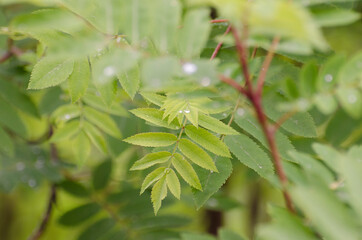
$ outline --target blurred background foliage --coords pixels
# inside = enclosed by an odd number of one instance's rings
[[[41,239],[61,240],[66,239],[177,239],[190,240],[215,239],[210,235],[217,235],[220,240],[254,239],[257,232],[260,239],[306,239],[320,239],[313,233],[317,232],[331,239],[359,239],[361,220],[362,212],[357,193],[347,194],[343,183],[347,182],[347,188],[358,189],[354,184],[361,179],[354,170],[362,167],[353,161],[361,156],[362,130],[361,120],[360,109],[351,109],[345,106],[312,107],[308,109],[315,123],[317,138],[311,140],[309,134],[292,134],[282,130],[296,150],[290,155],[296,159],[286,163],[288,177],[295,183],[304,182],[291,190],[294,200],[311,222],[292,216],[283,207],[283,198],[272,179],[262,178],[255,172],[238,161],[236,157],[232,158],[233,172],[222,189],[208,199],[203,207],[197,211],[193,199],[192,190],[183,186],[181,201],[171,197],[166,198],[158,215],[154,217],[149,190],[139,196],[139,188],[146,173],[128,171],[135,161],[143,157],[148,151],[143,148],[130,145],[119,140],[137,133],[160,129],[127,112],[137,107],[146,107],[145,97],[138,94],[131,100],[136,91],[123,85],[109,86],[105,89],[99,89],[96,82],[90,84],[87,93],[76,99],[65,84],[41,90],[27,90],[32,68],[44,54],[68,58],[72,53],[71,42],[66,37],[56,36],[55,45],[45,43],[53,37],[49,30],[51,24],[45,15],[43,19],[26,19],[29,13],[54,6],[54,1],[26,1],[0,0],[0,53],[3,57],[10,49],[14,56],[0,63],[0,240],[27,239],[40,224],[52,193],[52,186],[56,188],[56,199],[48,226]],[[317,60],[318,66],[334,54],[350,58],[362,50],[362,22],[360,18],[350,20],[351,24],[344,26],[343,19],[354,18],[353,14],[339,15],[327,10],[334,9],[353,10],[354,14],[362,14],[362,3],[358,1],[321,1],[321,3],[304,6],[321,26],[326,41],[331,48],[328,53],[316,53],[309,57]],[[293,94],[293,83],[288,84],[288,77],[297,80],[308,56],[281,50],[280,55],[274,59],[267,80],[266,96],[273,100],[276,90],[281,90],[288,94],[291,106],[299,98]],[[73,18],[80,8],[86,17],[87,10],[73,4],[75,15],[63,17],[70,20],[64,24],[65,33],[73,31],[79,34],[77,41],[89,36],[78,31],[88,24],[113,36],[117,32],[104,26],[101,21]],[[218,71],[234,71],[232,75],[241,81],[241,75],[237,67],[235,50],[232,42],[225,37],[225,43],[218,57],[221,64]],[[202,57],[207,60],[227,27],[223,24],[213,24],[206,46],[201,46],[200,53],[195,56],[183,49],[185,59]],[[197,65],[211,80],[213,85],[222,92],[221,101],[230,108],[237,97],[233,90],[216,83],[209,62],[200,60]],[[198,4],[216,7],[219,13],[234,19],[233,11],[212,1],[180,1],[183,10],[181,18]],[[143,87],[158,88],[146,78],[155,71],[162,72],[160,65],[172,66],[172,56],[168,59],[158,59],[161,64],[153,66],[154,58],[149,62]],[[76,54],[92,54],[98,43],[98,35],[92,32],[88,34],[94,41],[84,41],[86,47]],[[70,126],[68,119],[85,118],[84,131],[75,133],[78,125]],[[261,49],[250,65],[257,71],[265,52]],[[149,45],[146,49],[151,56],[157,57],[168,54],[167,49],[157,49],[155,54]],[[341,159],[352,159],[348,169],[343,172],[337,166]],[[263,46],[265,39],[259,39],[257,33],[249,46]],[[231,126],[258,139],[237,121]],[[37,40],[28,37],[23,28],[32,31],[31,26],[37,26],[39,32],[28,34]],[[136,34],[126,40],[136,45],[138,40]],[[68,126],[69,130],[58,135],[56,129]],[[71,1],[62,1],[61,8],[72,6]],[[316,172],[298,169],[308,169],[311,163]],[[325,208],[317,209],[313,203],[318,203]],[[325,48],[308,39],[315,47]],[[160,74],[167,82],[167,72]],[[88,111],[80,112],[78,106],[85,110],[88,105]],[[322,164],[313,158],[324,159]],[[43,33],[41,28],[49,32],[49,36]],[[225,116],[215,114],[222,121]],[[330,69],[336,68],[331,60]],[[93,6],[102,5],[101,0]],[[357,176],[349,181],[348,176]],[[109,99],[108,93],[114,91]],[[68,53],[62,52],[69,47]]]

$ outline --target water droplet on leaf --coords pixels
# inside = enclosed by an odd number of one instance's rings
[[[114,75],[116,72],[114,67],[113,66],[109,66],[105,68],[103,72],[104,75],[109,77]]]
[[[189,112],[190,114],[190,110],[186,109],[185,111],[184,109],[184,113],[188,114]]]
[[[28,182],[29,187],[34,188],[35,187],[37,183],[36,184],[36,180],[32,179],[31,178]]]
[[[210,78],[206,77],[204,77],[203,79],[202,77],[201,84],[201,85],[205,87],[209,86],[211,82]]]
[[[182,67],[184,72],[188,75],[190,75],[196,72],[197,70],[197,66],[195,64],[191,63],[187,62],[189,63],[182,64],[184,65]]]
[[[357,99],[358,98],[354,95],[352,94],[348,96],[348,102],[352,104],[355,103],[356,103]]]
[[[237,115],[242,116],[245,114],[245,110],[242,108],[238,108],[237,111]]]
[[[25,168],[25,164],[21,162],[20,162],[16,164],[16,170],[19,171],[23,171]]]
[[[330,74],[326,74],[324,78],[325,81],[327,82],[331,82],[333,80],[333,76]]]

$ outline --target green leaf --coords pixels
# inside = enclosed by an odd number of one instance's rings
[[[85,106],[83,110],[85,118],[98,127],[106,133],[116,138],[121,138],[121,134],[115,122],[110,116],[106,114],[89,107]]]
[[[156,182],[152,189],[151,195],[151,199],[153,206],[155,215],[157,215],[157,213],[161,206],[162,202],[162,200],[166,197],[167,193],[166,176],[163,176]]]
[[[150,186],[155,182],[159,180],[160,178],[164,176],[166,172],[166,168],[164,167],[160,167],[158,168],[147,175],[144,180],[142,184],[140,194],[141,194]]]
[[[341,157],[339,152],[332,147],[327,145],[325,145],[318,143],[314,143],[312,146],[314,151],[318,154],[318,155],[329,167],[337,172],[340,170],[340,159]]]
[[[113,219],[108,218],[104,218],[104,219],[99,220],[85,229],[80,235],[78,238],[78,240],[96,240],[100,239],[106,234],[114,227],[115,223]]]
[[[270,240],[287,240],[291,239],[300,240],[317,240],[313,233],[304,225],[301,219],[291,214],[286,210],[282,208],[278,207],[269,207],[269,211],[272,217],[272,223],[267,225],[261,225],[258,236],[259,235],[261,239]]]
[[[140,82],[140,71],[138,66],[133,67],[133,68],[118,75],[118,79],[120,82],[123,88],[131,98],[132,100],[139,88]]]
[[[199,124],[203,127],[212,131],[216,133],[227,135],[239,135],[239,133],[235,130],[229,126],[220,121],[219,120],[212,117],[204,114],[200,114],[199,117]]]
[[[114,115],[118,116],[125,117],[129,116],[127,110],[121,106],[118,102],[113,102],[113,104],[109,106],[106,105],[103,101],[101,97],[94,95],[96,94],[87,93],[82,99],[86,104],[98,110]]]
[[[20,135],[21,136],[26,136],[27,134],[27,130],[22,119],[20,117],[18,113],[15,109],[0,97],[0,110],[1,108],[0,115],[0,125],[1,125]]]
[[[155,93],[149,92],[140,92],[140,94],[141,94],[143,98],[152,103],[160,107],[161,107],[166,99],[166,97]]]
[[[127,138],[122,141],[124,141],[131,144],[149,147],[160,147],[169,146],[173,144],[177,141],[177,137],[175,135],[168,133],[152,132],[148,132],[150,133],[140,133]]]
[[[230,153],[226,145],[215,136],[210,133],[204,129],[200,128],[197,128],[193,126],[189,125],[190,126],[186,126],[185,131],[188,137],[192,140],[200,145],[209,151],[217,155],[228,157],[231,157]]]
[[[28,89],[42,89],[58,85],[63,82],[69,77],[73,70],[74,62],[71,60],[60,60],[48,59],[47,57],[43,57],[34,67],[30,79]]]
[[[193,196],[196,207],[199,209],[206,203],[209,198],[213,195],[224,185],[226,181],[232,173],[232,164],[229,158],[222,157],[216,157],[215,162],[216,166],[220,173],[213,173],[205,169],[200,168],[196,168],[197,173],[200,179],[200,181],[203,189],[202,193],[201,191],[193,190]]]
[[[158,126],[165,127],[171,129],[179,129],[180,127],[180,125],[177,120],[173,120],[169,125],[167,119],[163,119],[163,114],[165,113],[161,110],[160,110],[153,108],[139,108],[137,109],[131,110],[132,113],[138,117],[143,119],[149,122]]]
[[[189,185],[201,191],[202,191],[202,187],[198,177],[195,171],[189,162],[181,155],[180,154],[176,153],[173,158],[172,160],[172,164],[180,175]]]
[[[338,199],[333,192],[326,188],[319,187],[315,184],[313,185],[302,185],[294,187],[291,192],[293,200],[305,214],[315,227],[322,235],[325,238],[333,240],[348,239],[358,239],[361,234],[361,229],[356,222],[354,218],[354,214],[343,202]]]
[[[104,189],[107,185],[110,179],[112,170],[112,161],[108,160],[104,161],[95,168],[92,174],[92,178],[93,188],[96,190],[100,190]]]
[[[88,86],[90,79],[90,69],[88,61],[89,60],[84,58],[84,59],[79,60],[74,62],[74,66],[72,74],[70,75],[68,80],[69,92],[73,103],[79,100],[85,93],[88,87]]]
[[[189,140],[187,139],[181,139],[179,142],[178,147],[183,154],[194,163],[206,169],[213,171],[218,172],[218,171],[212,159],[205,151]]]
[[[318,68],[317,64],[313,61],[309,61],[311,62],[306,63],[301,70],[300,75],[300,84],[299,82],[300,91],[304,97],[309,97],[313,95],[316,91],[316,83],[318,75]]]
[[[168,188],[173,195],[178,199],[180,199],[181,189],[180,183],[178,178],[175,172],[171,169],[168,170],[166,177],[166,181]]]
[[[73,181],[66,180],[62,182],[59,185],[64,191],[74,196],[82,198],[83,197],[89,197],[90,193],[87,188],[84,187],[84,186],[77,182]]]
[[[337,96],[341,104],[343,109],[352,117],[356,119],[360,119],[359,118],[362,114],[362,98],[361,91],[358,89],[350,87],[344,87],[342,86],[337,89]]]
[[[12,140],[8,134],[6,133],[2,127],[0,127],[0,150],[10,156],[13,156],[14,154],[14,144]]]
[[[236,136],[226,136],[225,141],[226,145],[230,148],[231,152],[240,160],[240,162],[252,169],[256,172],[261,176],[267,179],[274,174],[274,170],[273,165],[270,159],[266,153],[252,140],[248,137],[244,135],[240,135]]]
[[[185,111],[184,109],[184,114],[188,121],[189,121],[196,127],[198,127],[198,115],[199,117],[198,111],[200,111],[196,108],[192,106],[188,106],[188,107]]]
[[[81,113],[79,106],[72,104],[66,104],[59,107],[52,113],[51,117],[57,121],[58,122],[65,122],[77,117],[78,117],[82,114]]]
[[[344,177],[347,189],[348,192],[351,198],[350,201],[356,210],[359,215],[360,220],[362,220],[362,201],[361,203],[362,190],[360,184],[362,181],[362,174],[361,176],[362,168],[362,163],[361,159],[362,153],[362,146],[353,146],[348,152],[347,157],[343,157],[341,162],[342,167],[341,171]]]
[[[82,205],[73,209],[68,211],[61,216],[58,221],[61,224],[65,226],[69,226],[69,227],[80,224],[89,219],[99,212],[101,208],[98,204],[94,203],[89,203]]]
[[[237,125],[256,139],[267,149],[269,149],[269,146],[266,140],[263,132],[259,124],[255,118],[249,114],[245,113],[241,116],[236,114],[234,121],[238,124]],[[287,136],[286,136],[279,131],[276,134],[276,140],[277,146],[281,156],[285,159],[289,159],[290,157],[288,153],[291,150],[295,150],[294,146],[291,143]]]
[[[338,79],[345,83],[354,83],[361,79],[362,69],[361,71],[362,51],[360,51],[342,65],[338,75]]]
[[[349,10],[338,8],[332,7],[334,8],[325,8],[314,11],[313,17],[316,23],[321,26],[324,27],[328,27],[345,25],[350,24],[356,21],[361,17],[359,13]]]
[[[81,131],[75,139],[74,145],[71,147],[73,147],[73,151],[80,165],[84,164],[91,152],[91,143],[88,137],[84,131]]]
[[[20,91],[19,87],[14,85],[9,81],[5,80],[0,80],[0,96],[6,101],[10,103],[22,111],[31,115],[35,117],[39,117],[39,114],[37,108],[30,97],[22,92],[23,91]]]
[[[341,68],[346,61],[346,60],[345,56],[341,55],[336,55],[330,58],[329,58],[320,71],[319,74],[317,82],[317,88],[320,90],[326,91],[332,89],[336,84],[336,83],[340,81],[338,73]]]
[[[56,129],[49,141],[52,142],[58,142],[70,139],[80,131],[79,126],[80,126],[80,122],[77,120],[76,120],[69,122],[65,123],[63,127]]]
[[[334,112],[337,109],[338,105],[338,104],[333,95],[329,93],[320,93],[322,94],[315,95],[314,101],[319,111],[320,111],[324,114],[330,114]]]
[[[130,170],[142,170],[150,167],[156,164],[163,163],[167,162],[170,158],[173,155],[170,153],[165,151],[161,151],[163,152],[150,153],[145,156],[141,159],[135,162],[131,168]]]
[[[223,228],[218,231],[218,233],[220,240],[243,240],[243,238],[237,234],[230,230]]]
[[[103,135],[102,134],[98,129],[88,122],[83,122],[83,129],[93,144],[101,151],[105,153],[107,153],[107,147],[106,142]]]
[[[205,8],[206,9],[196,9],[187,11],[183,22],[183,26],[180,32],[179,39],[179,53],[182,58],[190,59],[194,57],[199,57],[202,50],[206,44],[211,28],[209,21],[209,10]]]

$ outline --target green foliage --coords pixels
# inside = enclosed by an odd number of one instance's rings
[[[360,44],[359,32],[345,25],[360,27],[361,1],[243,0],[152,0],[86,0],[34,1],[5,0],[0,3],[0,172],[0,209],[0,239],[26,239],[31,232],[29,224],[9,218],[18,212],[38,221],[43,214],[36,212],[45,187],[49,185],[57,197],[55,206],[53,194],[49,199],[49,209],[56,216],[44,220],[49,227],[43,239],[113,240],[124,239],[240,240],[246,239],[360,239],[362,215],[361,195],[362,89],[362,54],[360,46],[348,46],[347,51],[334,50],[334,41],[341,42],[342,49],[346,49],[345,39],[352,37]],[[217,236],[196,232],[214,225],[218,213],[224,220],[225,228],[211,229]],[[281,199],[289,194],[296,213],[291,213]],[[270,50],[276,42],[273,58],[268,66]],[[34,202],[24,202],[33,194],[38,199]],[[341,36],[336,39],[329,38],[329,31]],[[260,78],[266,82],[259,90]],[[204,214],[210,222],[204,223]],[[216,59],[209,60],[214,52]],[[58,219],[57,224],[47,223]],[[27,188],[39,190],[31,192]]]

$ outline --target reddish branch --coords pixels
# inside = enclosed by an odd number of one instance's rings
[[[262,129],[268,144],[273,160],[277,175],[282,186],[282,190],[285,202],[287,207],[290,212],[294,213],[295,211],[292,201],[287,189],[288,180],[283,168],[281,159],[276,144],[275,133],[278,128],[289,116],[284,116],[274,125],[270,125],[262,107],[262,91],[267,72],[274,55],[275,50],[279,42],[279,37],[274,38],[270,49],[263,63],[262,68],[257,83],[257,87],[254,91],[249,72],[247,57],[247,52],[243,42],[239,37],[238,32],[234,27],[231,27],[231,31],[234,37],[240,64],[246,84],[245,88],[232,79],[221,75],[220,80],[235,88],[240,93],[249,99],[255,110],[258,121]],[[254,48],[253,55],[257,52]]]
[[[213,19],[215,20],[211,20],[210,23],[221,23],[228,22],[228,20],[226,19]]]
[[[211,60],[213,60],[216,56],[221,48],[223,44],[222,40],[221,42],[219,42],[214,51],[210,59]],[[231,27],[232,26],[228,26],[228,27],[223,36],[227,35],[230,31]]]
[[[6,61],[12,57],[13,56],[19,56],[23,53],[22,50],[13,45],[13,40],[9,38],[7,43],[8,47],[7,51],[0,57],[0,63],[2,63]]]

